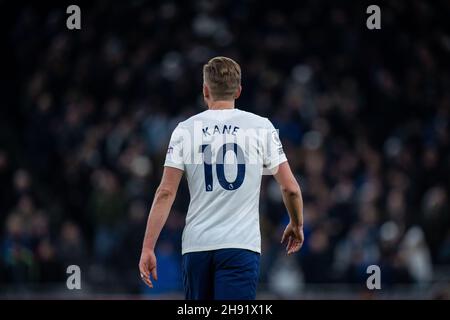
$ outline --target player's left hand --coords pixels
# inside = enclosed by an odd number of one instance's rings
[[[151,288],[153,288],[153,284],[150,278],[150,273],[153,278],[153,279],[157,281],[157,262],[155,254],[153,250],[149,250],[143,249],[141,255],[139,266],[141,279]]]
[[[303,243],[304,239],[303,228],[300,226],[294,226],[293,224],[289,223],[286,228],[284,232],[281,241],[282,244],[285,240],[288,240],[288,243],[286,247],[287,254],[290,255],[294,253],[299,251]]]

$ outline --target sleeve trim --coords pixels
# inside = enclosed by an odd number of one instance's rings
[[[282,164],[283,163],[288,161],[286,157],[287,156],[281,156],[279,160],[279,161],[276,162],[276,163],[269,167],[266,168],[271,171],[275,168]]]
[[[164,167],[171,167],[184,171],[184,165],[180,164],[176,164],[171,162],[166,162],[165,164],[164,162]]]

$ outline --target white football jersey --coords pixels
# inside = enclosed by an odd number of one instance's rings
[[[179,123],[172,134],[165,161],[165,166],[177,168],[185,171],[190,194],[190,201],[182,241],[182,253],[230,248],[246,249],[260,253],[261,249],[261,241],[259,221],[259,200],[262,174],[273,174],[281,163],[287,161],[277,131],[269,120],[254,114],[237,109],[226,109],[224,110],[207,110]]]

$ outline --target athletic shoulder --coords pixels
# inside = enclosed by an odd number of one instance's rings
[[[178,123],[177,128],[187,128],[193,126],[194,122],[197,121],[204,119],[207,110],[204,111],[199,113],[198,113]]]
[[[250,123],[255,127],[270,128],[272,125],[271,121],[266,117],[261,116],[251,112],[242,110],[239,109],[240,113],[241,113],[240,117],[245,117],[249,122]]]
[[[246,111],[239,109],[235,109],[235,114],[231,118],[237,117],[241,119],[245,119],[245,123],[251,124],[251,127],[258,128],[269,128],[267,129],[273,128],[271,121],[267,118],[248,111]],[[206,110],[190,117],[185,120],[178,123],[177,128],[183,128],[187,129],[193,127],[196,121],[209,120],[211,119],[211,114]],[[216,120],[223,121],[227,121],[219,118]]]

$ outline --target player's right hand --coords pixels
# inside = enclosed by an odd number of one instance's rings
[[[153,288],[153,284],[150,278],[150,273],[154,280],[157,280],[157,262],[155,254],[153,250],[143,249],[141,255],[139,265],[140,275],[142,280],[151,288]]]
[[[286,250],[288,255],[292,255],[291,254],[299,251],[302,245],[304,240],[303,227],[299,226],[294,226],[293,224],[289,223],[286,228],[284,232],[281,241],[282,244],[285,240],[288,240],[288,245],[287,243]]]

